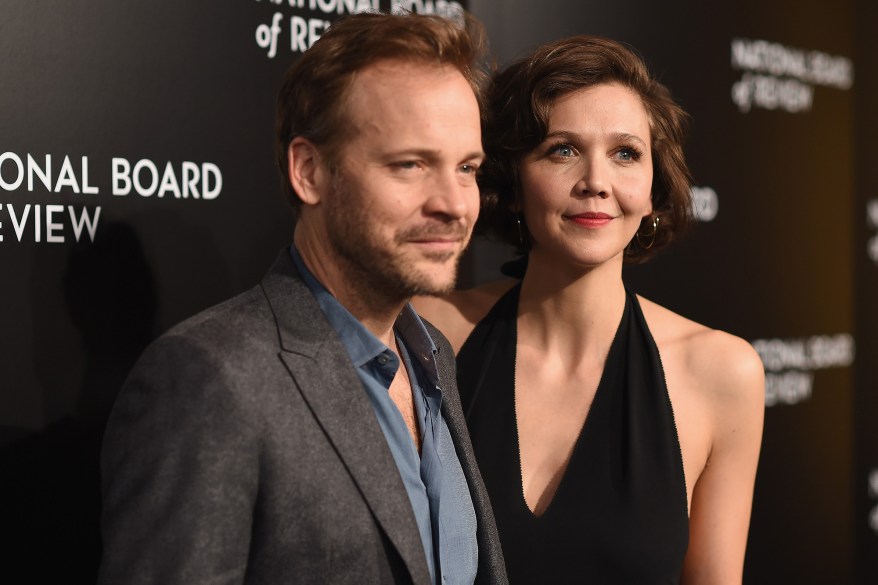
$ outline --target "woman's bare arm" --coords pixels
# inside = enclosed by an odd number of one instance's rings
[[[762,436],[764,412],[764,369],[758,355],[746,341],[718,331],[709,331],[692,340],[689,363],[692,379],[702,380],[709,412],[704,413],[711,427],[710,451],[705,465],[694,486],[690,514],[690,542],[684,566],[682,583],[686,585],[741,585],[743,565],[751,511],[754,483]]]

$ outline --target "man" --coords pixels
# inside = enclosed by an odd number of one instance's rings
[[[442,294],[453,286],[458,258],[467,243],[479,208],[475,172],[482,159],[477,83],[478,39],[453,23],[436,17],[363,14],[337,21],[288,73],[278,99],[278,159],[298,216],[293,247],[284,250],[260,285],[175,327],[147,350],[119,395],[105,438],[102,583],[265,583],[506,582],[490,506],[475,464],[455,387],[452,350],[440,333],[420,320],[406,301],[414,294]]]

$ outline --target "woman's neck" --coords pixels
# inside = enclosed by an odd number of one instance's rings
[[[587,355],[604,357],[608,351],[620,322],[625,303],[625,291],[622,279],[622,257],[591,268],[570,268],[569,263],[553,262],[532,254],[521,288],[518,319],[519,341],[542,346],[548,352],[569,356],[574,363],[579,362],[578,357]]]

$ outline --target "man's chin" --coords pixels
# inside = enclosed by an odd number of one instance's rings
[[[424,263],[441,267],[440,270],[445,270],[448,265],[456,267],[461,253],[459,249],[451,250],[441,249],[439,250],[426,250],[422,251],[422,256],[424,259]]]
[[[412,296],[443,296],[451,292],[455,288],[457,273],[457,259],[455,258],[451,266],[446,266],[438,267],[434,264],[431,271],[431,266],[420,268],[412,274],[409,282],[411,286]]]
[[[443,297],[454,291],[454,284],[443,287],[422,287],[416,288],[411,296]]]
[[[440,281],[434,280],[421,279],[416,282],[412,282],[410,288],[411,296],[432,296],[441,297],[453,291],[456,283],[455,279],[449,280],[444,280]]]

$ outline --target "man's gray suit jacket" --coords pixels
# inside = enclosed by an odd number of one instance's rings
[[[369,400],[341,342],[284,250],[260,285],[176,326],[146,349],[119,395],[106,431],[102,459],[104,511],[102,521],[104,550],[99,581],[103,584],[178,584],[407,583],[428,584],[430,579],[418,528],[404,487]],[[436,344],[443,395],[442,410],[469,486],[478,522],[478,583],[506,583],[505,569],[490,504],[473,455],[456,388],[453,351],[443,336],[428,325]]]

